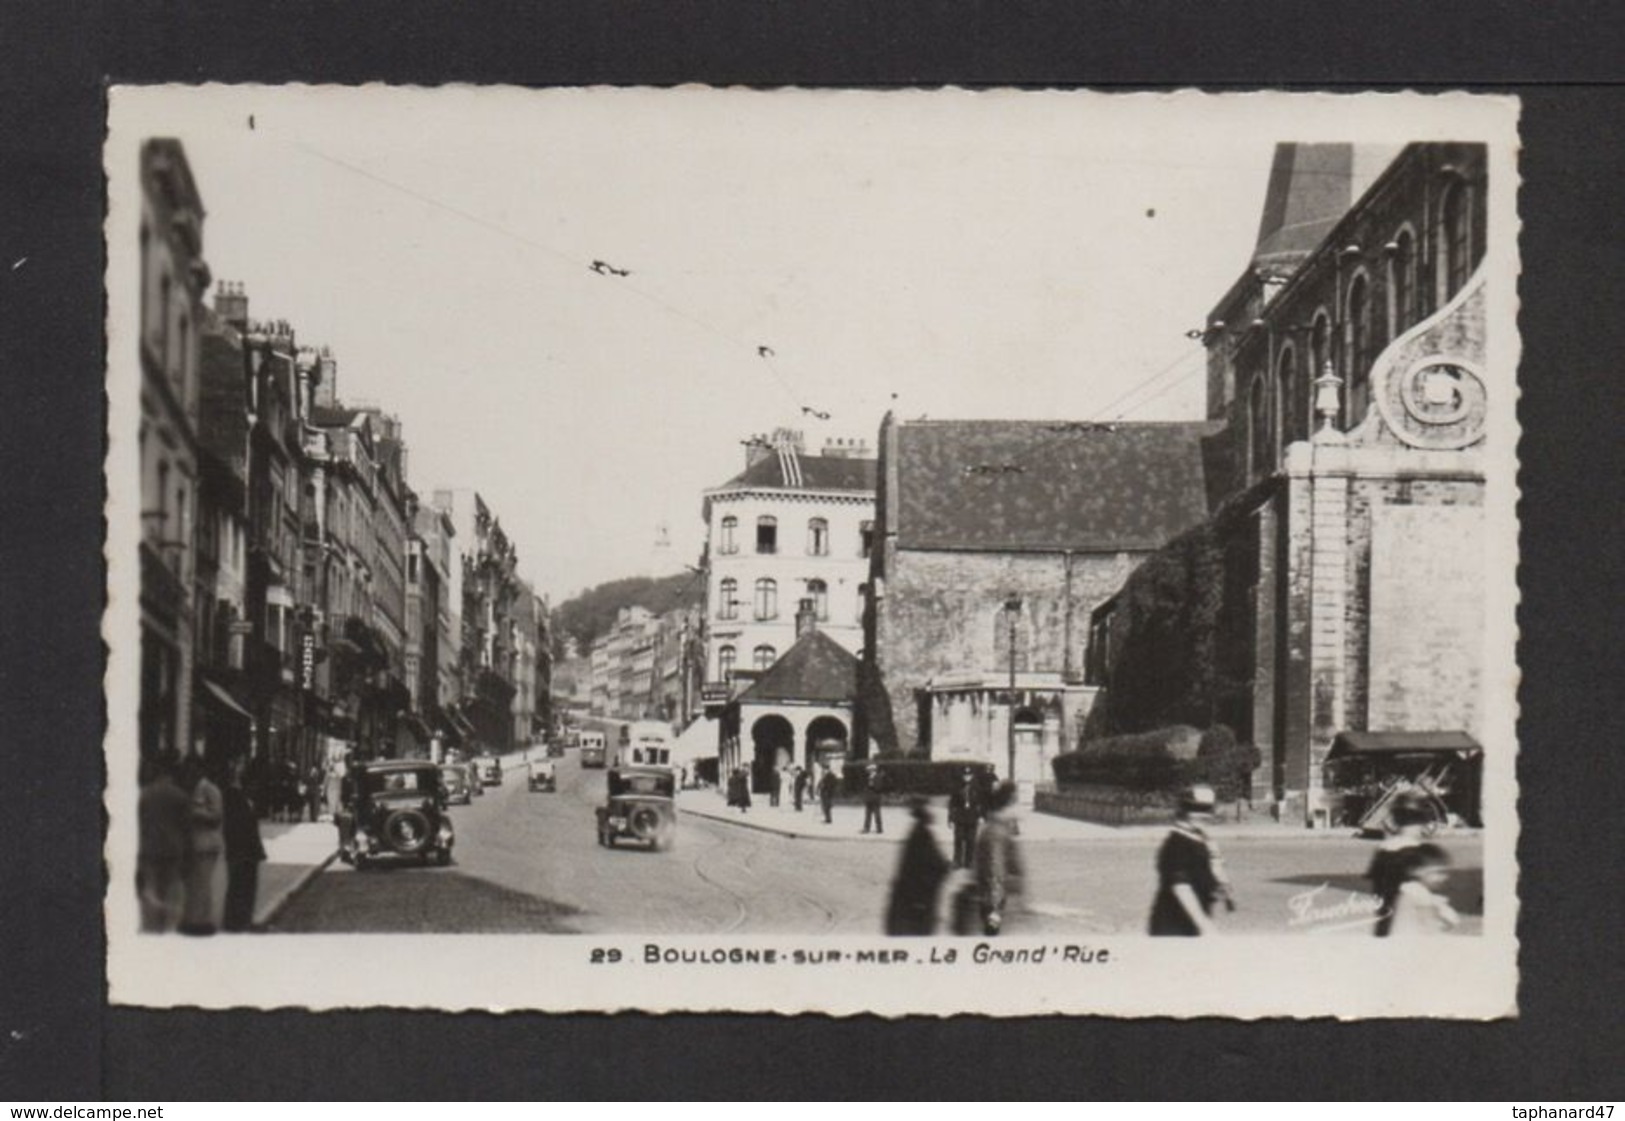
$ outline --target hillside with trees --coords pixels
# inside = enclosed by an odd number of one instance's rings
[[[573,638],[579,651],[584,653],[595,639],[610,629],[620,609],[639,605],[658,615],[678,607],[701,605],[704,595],[704,580],[698,573],[682,572],[666,577],[629,577],[600,584],[555,606],[551,618],[555,658],[563,658],[566,639]]]

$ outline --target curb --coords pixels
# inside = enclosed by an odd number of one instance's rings
[[[877,844],[883,842],[875,841],[863,841],[864,834],[828,834],[820,832],[794,832],[746,820],[742,816],[738,817],[725,816],[679,807],[679,812],[706,820],[788,838],[829,842],[866,843]]]
[[[282,891],[280,895],[268,901],[256,910],[253,921],[254,927],[268,927],[291,900],[337,859],[340,850],[336,849],[316,865],[309,866],[295,881]]]

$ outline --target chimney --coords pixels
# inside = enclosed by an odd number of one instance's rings
[[[816,616],[813,598],[807,597],[799,599],[795,620],[795,633],[797,640],[816,628]]]
[[[764,435],[754,434],[745,441],[746,451],[746,468],[750,467],[774,454],[775,450]]]
[[[821,457],[851,459],[872,458],[866,439],[854,437],[850,438],[831,437],[826,439],[821,452]]]
[[[221,280],[216,287],[214,302],[214,310],[219,318],[245,332],[248,324],[248,299],[242,282],[228,281]]]
[[[325,408],[336,408],[338,399],[336,388],[337,374],[336,361],[329,347],[323,346],[318,353],[314,400],[317,406]]]

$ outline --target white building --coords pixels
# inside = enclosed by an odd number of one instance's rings
[[[764,671],[796,642],[796,613],[801,599],[811,599],[820,631],[856,655],[862,646],[862,585],[867,578],[875,512],[876,463],[863,441],[829,440],[819,455],[806,455],[801,433],[781,428],[770,437],[748,441],[745,471],[704,494],[703,515],[707,523],[706,692],[709,697],[726,690],[736,671]]]

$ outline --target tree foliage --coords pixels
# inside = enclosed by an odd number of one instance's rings
[[[658,615],[677,608],[699,606],[704,600],[704,579],[696,573],[683,572],[662,578],[629,577],[603,583],[558,604],[551,613],[552,632],[555,659],[564,657],[566,640],[574,639],[578,651],[584,653],[595,639],[608,632],[622,607],[641,606]]]

